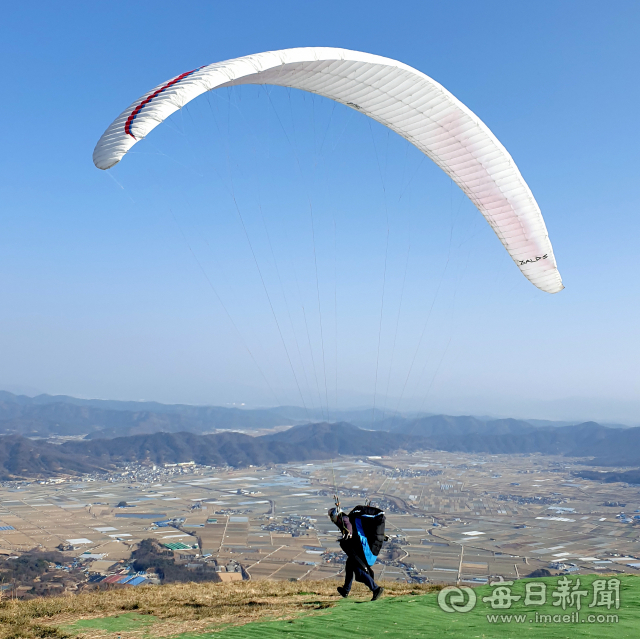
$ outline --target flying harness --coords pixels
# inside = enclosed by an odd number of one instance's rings
[[[385,528],[386,520],[384,511],[378,508],[368,505],[358,505],[352,509],[348,516],[354,531],[354,536],[357,535],[359,539],[367,566],[373,566],[386,538],[385,535]]]
[[[348,556],[353,556],[366,572],[372,573],[371,567],[376,561],[384,542],[388,539],[385,535],[386,520],[384,511],[370,505],[367,501],[366,505],[359,505],[355,507],[346,515],[350,522],[353,530],[353,534],[360,543],[354,548],[353,540],[345,538],[339,541],[342,548]],[[338,496],[334,494],[334,500],[336,507],[335,511],[340,514],[345,515],[341,509]],[[343,529],[343,533],[348,532]]]

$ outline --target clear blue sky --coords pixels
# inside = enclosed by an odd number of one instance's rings
[[[372,405],[402,409],[640,423],[640,326],[638,239],[640,235],[638,88],[640,5],[635,1],[602,2],[242,2],[21,2],[5,8],[0,27],[0,62],[3,77],[0,236],[0,387],[10,390],[170,402],[263,405],[302,403],[317,407]],[[481,117],[512,154],[543,210],[566,289],[553,297],[539,292],[521,276],[481,216],[439,169],[386,129],[328,101],[293,92],[246,87],[201,98],[160,127],[108,175],[93,167],[92,148],[107,125],[135,98],[161,82],[200,65],[252,53],[298,46],[337,46],[393,57],[434,77]],[[287,348],[283,345],[230,192],[234,192]],[[386,232],[385,200],[389,217],[389,245],[382,327],[379,331]],[[319,313],[308,203],[315,210]],[[236,327],[213,293],[214,287]]]

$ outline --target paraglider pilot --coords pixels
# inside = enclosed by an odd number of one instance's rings
[[[373,593],[372,601],[379,600],[385,589],[375,583],[372,567],[384,540],[384,513],[378,509],[366,506],[357,506],[348,514],[344,513],[338,506],[329,510],[329,518],[340,529],[342,536],[339,543],[347,558],[345,569],[345,581],[343,586],[337,588],[339,594],[343,597],[348,597],[354,579],[368,587]],[[379,544],[375,542],[379,539]]]

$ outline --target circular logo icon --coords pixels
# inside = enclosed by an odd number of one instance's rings
[[[468,587],[459,587],[452,586],[442,589],[438,594],[438,605],[444,612],[451,613],[455,612],[464,613],[471,611],[474,607],[476,603],[476,595],[473,589]]]

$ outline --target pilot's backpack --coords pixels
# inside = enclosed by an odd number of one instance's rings
[[[354,536],[357,536],[360,540],[366,561],[369,566],[372,566],[375,562],[385,540],[385,525],[386,521],[384,511],[375,507],[358,505],[349,513],[348,517],[352,525]]]

